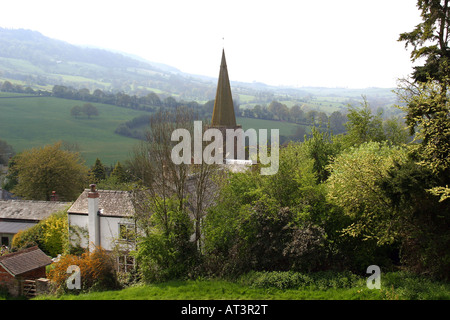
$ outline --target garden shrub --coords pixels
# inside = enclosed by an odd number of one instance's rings
[[[97,248],[92,252],[85,251],[81,256],[71,255],[65,255],[61,257],[59,261],[55,262],[48,273],[48,277],[52,282],[55,292],[69,292],[66,281],[70,275],[67,272],[68,267],[72,265],[78,266],[80,268],[81,278],[81,288],[79,291],[84,292],[92,290],[96,291],[110,289],[114,289],[118,288],[118,282],[116,276],[114,264],[112,257],[107,251],[102,248]]]

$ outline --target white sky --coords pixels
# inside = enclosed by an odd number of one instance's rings
[[[396,42],[400,33],[410,31],[421,21],[415,0],[241,0],[129,0],[125,1],[81,0],[7,0],[1,2],[0,15],[0,27],[36,30],[47,36],[76,44],[92,45],[132,53],[152,61],[171,65],[185,72],[218,77],[222,46],[225,48],[230,80],[250,82],[256,81],[274,85],[342,87],[358,88],[369,87],[396,87],[396,80],[411,73],[412,63],[403,43]]]

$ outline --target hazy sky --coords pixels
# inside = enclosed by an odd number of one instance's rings
[[[271,0],[163,0],[159,1],[129,0],[125,1],[81,0],[12,0],[2,2],[0,12],[0,27],[19,28],[36,30],[47,36],[76,44],[92,45],[132,53],[152,61],[169,64],[185,72],[218,77],[222,46],[224,46],[231,80],[251,82],[256,81],[274,85],[342,87],[396,87],[396,79],[410,75],[412,64],[403,43],[396,42],[400,33],[412,30],[421,21],[415,0]]]

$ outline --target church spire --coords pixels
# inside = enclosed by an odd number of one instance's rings
[[[211,125],[212,127],[217,126],[236,127],[236,121],[232,96],[227,67],[225,57],[225,53],[223,49],[219,76],[218,81],[216,95],[213,112]]]

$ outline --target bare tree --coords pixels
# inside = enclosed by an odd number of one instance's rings
[[[214,164],[209,165],[203,162],[199,164],[187,163],[175,164],[172,160],[172,149],[179,142],[171,140],[173,132],[177,129],[187,129],[191,134],[191,145],[194,145],[194,113],[190,109],[179,108],[174,111],[161,111],[155,114],[150,118],[149,129],[146,135],[146,141],[135,148],[133,158],[127,163],[143,186],[134,195],[137,215],[144,230],[150,226],[146,222],[152,214],[156,212],[161,215],[161,219],[169,224],[169,211],[175,200],[179,211],[186,211],[194,224],[194,236],[190,239],[197,243],[197,247],[201,249],[201,222],[206,213],[207,208],[215,199],[219,173],[218,166]],[[203,148],[206,142],[202,142]]]

